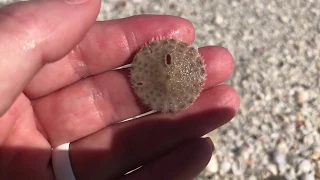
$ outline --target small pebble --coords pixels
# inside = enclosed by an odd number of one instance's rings
[[[278,151],[274,151],[272,154],[272,158],[273,162],[274,162],[280,166],[282,166],[286,164],[286,158],[285,154],[282,153]]]
[[[304,173],[298,178],[301,180],[315,180],[315,175],[312,173]]]
[[[247,179],[250,180],[257,180],[257,177],[255,176],[251,176]]]
[[[218,161],[216,155],[213,155],[211,158],[211,159],[208,164],[206,168],[206,170],[212,173],[217,173],[219,169]]]
[[[303,104],[309,100],[309,96],[307,91],[303,90],[301,90],[297,92],[297,103],[299,104]]]
[[[286,23],[290,22],[289,21],[289,18],[286,16],[281,16],[280,18],[281,22]]]
[[[292,168],[290,169],[289,169],[285,175],[284,175],[286,179],[287,180],[295,180],[297,176],[296,177],[296,173],[294,169]]]
[[[317,70],[320,71],[320,63],[317,63],[316,67],[317,65]]]
[[[309,135],[305,135],[303,138],[303,143],[306,145],[310,145],[314,144],[314,139],[312,134],[307,134]]]
[[[218,25],[221,25],[224,21],[223,17],[220,15],[216,15],[215,19],[215,23]]]
[[[310,161],[308,160],[303,160],[303,162],[302,160],[298,166],[298,172],[300,172],[304,173],[308,172],[312,170],[312,165]]]
[[[316,147],[313,148],[312,157],[313,160],[320,161],[320,146]]]
[[[268,164],[267,166],[267,170],[274,176],[278,174],[277,170],[277,166],[273,164]]]
[[[222,161],[221,164],[220,170],[220,174],[223,175],[227,174],[231,169],[231,163],[227,161]]]
[[[231,167],[232,173],[237,176],[241,176],[243,172],[239,163],[233,163]]]

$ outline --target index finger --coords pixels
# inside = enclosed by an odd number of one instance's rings
[[[79,80],[84,77],[95,75],[129,63],[130,59],[141,46],[153,38],[162,37],[170,37],[182,40],[192,44],[195,35],[193,25],[188,21],[179,17],[162,15],[140,15],[127,18],[101,22],[97,22],[91,29],[81,43],[77,46],[65,57],[60,61],[51,64],[47,64],[35,77],[24,92],[32,99],[46,95],[56,90],[71,84]]]

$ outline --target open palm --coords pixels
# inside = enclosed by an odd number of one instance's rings
[[[67,142],[72,142],[69,154],[72,167],[77,180],[86,179],[104,180],[109,179],[191,179],[204,169],[210,158],[213,148],[210,140],[200,137],[227,122],[235,115],[239,105],[239,97],[231,87],[219,84],[227,79],[233,72],[233,58],[225,48],[209,46],[200,48],[199,51],[205,60],[207,77],[202,94],[191,107],[178,113],[155,114],[123,123],[116,123],[149,110],[141,105],[132,91],[128,80],[129,74],[128,69],[110,71],[115,68],[131,62],[132,57],[143,44],[156,37],[171,37],[191,43],[194,39],[194,29],[191,23],[181,18],[170,16],[145,15],[103,22],[95,22],[101,3],[93,0],[79,4],[66,4],[61,1],[36,1],[13,4],[0,10],[0,93],[2,97],[0,103],[0,179],[55,179],[51,163],[51,148]],[[127,171],[143,166],[135,172],[125,175]]]

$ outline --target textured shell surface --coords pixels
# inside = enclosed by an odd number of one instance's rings
[[[182,41],[174,39],[162,39],[160,40],[154,40],[143,46],[135,56],[132,63],[131,70],[131,81],[134,91],[144,105],[148,106],[150,109],[162,112],[176,112],[184,109],[192,105],[201,92],[205,80],[206,74],[203,59],[195,48],[188,44]]]

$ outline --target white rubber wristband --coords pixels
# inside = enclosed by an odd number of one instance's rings
[[[74,175],[70,161],[69,154],[69,147],[70,143],[66,143],[53,148],[52,155],[52,161],[53,169],[55,176],[57,180],[76,180],[75,176]]]

